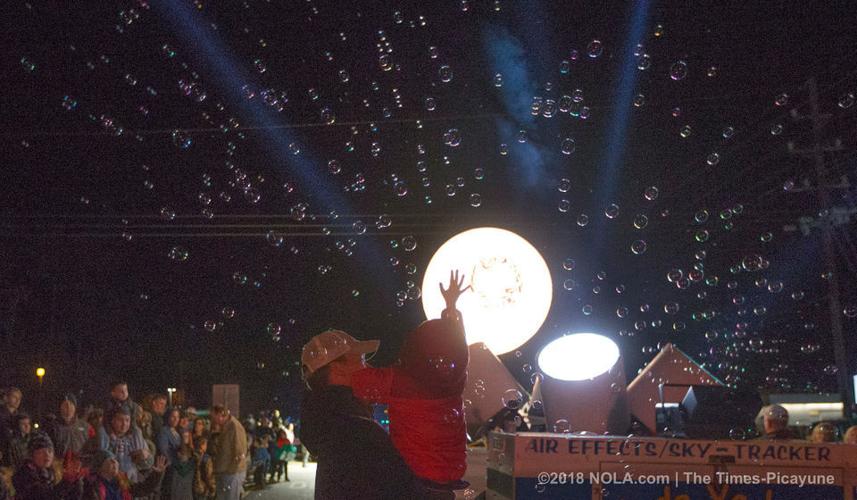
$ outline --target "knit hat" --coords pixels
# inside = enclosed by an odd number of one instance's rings
[[[91,457],[90,462],[93,470],[98,471],[106,460],[112,459],[116,459],[114,454],[108,450],[102,450],[100,449],[94,453]]]
[[[37,431],[33,432],[28,443],[28,450],[31,454],[36,451],[40,449],[48,448],[52,450],[55,448],[49,436],[42,432]]]

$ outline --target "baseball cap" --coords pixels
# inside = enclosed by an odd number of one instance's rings
[[[349,352],[355,352],[363,354],[373,354],[379,349],[380,340],[359,341],[341,330],[329,330],[317,335],[303,346],[301,358],[301,368],[304,379],[332,361]]]

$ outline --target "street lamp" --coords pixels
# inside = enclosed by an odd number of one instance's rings
[[[176,391],[177,389],[173,387],[168,387],[170,388],[167,388],[169,402],[169,406],[172,407],[173,405],[173,395]]]
[[[45,375],[46,371],[43,367],[38,367],[35,373],[38,378],[39,382],[39,389],[37,407],[37,414],[38,422],[34,425],[37,429],[42,416],[43,383],[43,379]]]

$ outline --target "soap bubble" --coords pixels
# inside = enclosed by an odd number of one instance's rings
[[[672,64],[670,68],[670,76],[672,80],[678,81],[684,79],[687,75],[688,70],[686,61],[680,60]]]
[[[601,42],[597,39],[590,42],[587,47],[587,55],[591,58],[598,58],[603,52],[603,46]]]

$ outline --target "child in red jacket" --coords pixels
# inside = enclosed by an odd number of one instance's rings
[[[367,368],[352,374],[352,385],[355,396],[367,401],[387,404],[390,421],[390,433],[393,443],[415,474],[426,481],[428,486],[443,489],[460,489],[468,484],[461,481],[466,469],[466,432],[462,399],[469,357],[461,314],[455,308],[458,297],[471,287],[461,288],[465,279],[456,272],[450,272],[450,283],[446,290],[439,284],[446,306],[441,318],[425,321],[405,337],[396,365],[383,368]]]

